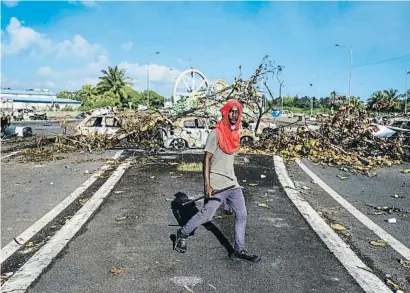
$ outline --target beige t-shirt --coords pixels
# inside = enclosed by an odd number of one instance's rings
[[[241,186],[238,183],[237,178],[234,172],[234,154],[230,155],[223,152],[220,148],[218,142],[217,133],[213,129],[209,135],[205,147],[205,151],[214,154],[211,160],[210,173],[210,184],[213,189],[218,190],[226,188],[233,185],[237,187]]]

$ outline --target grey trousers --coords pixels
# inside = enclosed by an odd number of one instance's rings
[[[221,204],[226,200],[226,202],[232,209],[235,215],[235,249],[245,249],[245,233],[247,213],[244,197],[242,191],[240,187],[236,188],[219,193],[213,196],[209,199],[206,199],[203,206],[200,211],[191,218],[182,228],[181,233],[185,235],[188,235],[199,226],[209,221],[211,221],[216,211]]]

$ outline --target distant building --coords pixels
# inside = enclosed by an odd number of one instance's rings
[[[30,89],[22,90],[7,88],[1,88],[0,97],[1,95],[1,106],[2,110],[12,110],[12,111],[20,109],[45,110],[61,109],[67,106],[74,108],[81,106],[81,102],[76,100],[68,99],[58,99],[55,93],[52,92],[47,89]]]

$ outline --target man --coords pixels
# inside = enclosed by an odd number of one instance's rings
[[[182,253],[186,252],[188,235],[199,226],[211,220],[214,214],[222,202],[226,202],[232,209],[235,215],[235,242],[234,251],[230,257],[233,260],[245,260],[255,262],[259,261],[260,257],[248,253],[245,249],[245,232],[247,212],[243,194],[234,172],[234,152],[238,149],[240,141],[240,136],[239,131],[241,123],[242,111],[242,106],[237,100],[230,100],[221,108],[222,118],[217,124],[214,130],[209,134],[205,148],[204,169],[204,186],[206,199],[201,210],[188,221],[188,223],[177,231],[177,237],[175,245],[175,250]],[[214,191],[225,189],[231,186],[235,187],[221,192],[214,195]]]

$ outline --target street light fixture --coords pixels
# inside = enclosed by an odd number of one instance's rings
[[[350,65],[349,82],[349,86],[348,99],[348,103],[350,107],[351,88],[351,84],[352,70],[352,60],[353,56],[352,58],[353,52],[352,54],[352,49],[348,46],[343,45],[335,44],[336,47],[341,47],[348,48],[350,52]]]
[[[149,108],[149,96],[150,98],[149,90],[150,92],[149,87],[149,73],[150,65],[148,61],[147,70],[147,108]],[[156,55],[160,54],[160,52],[154,52],[154,53],[147,55],[149,56]]]

